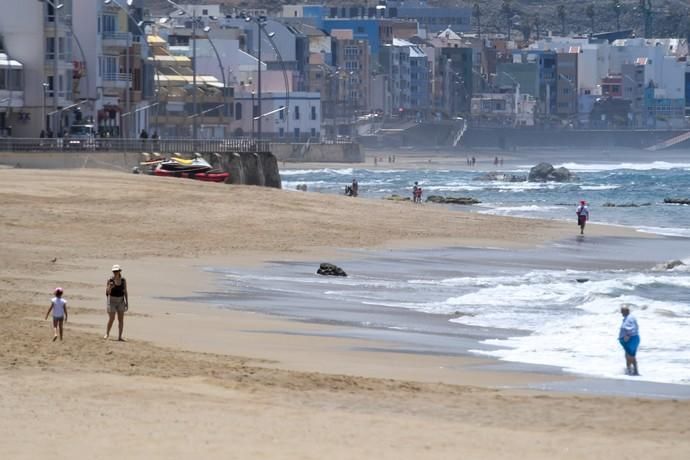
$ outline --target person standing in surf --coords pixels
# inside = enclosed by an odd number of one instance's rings
[[[581,231],[580,235],[584,234],[584,230],[586,223],[589,219],[589,209],[585,201],[586,200],[581,200],[579,205],[576,210],[576,214],[578,217],[578,225]]]
[[[636,318],[630,314],[629,306],[623,305],[620,310],[623,317],[623,320],[619,332],[619,342],[625,351],[626,367],[626,374],[635,376],[639,375],[636,357],[636,353],[640,343],[639,328]]]
[[[125,341],[123,337],[124,314],[128,309],[128,296],[126,280],[121,274],[121,267],[117,264],[112,267],[113,276],[109,278],[106,286],[107,312],[109,316],[106,332],[104,339],[108,340],[116,315],[118,320],[118,341]]]

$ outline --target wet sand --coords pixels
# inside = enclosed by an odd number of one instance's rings
[[[528,230],[519,219],[472,215],[433,207],[413,210],[403,204],[187,181],[98,171],[41,171],[0,169],[0,199],[3,203],[0,299],[3,330],[0,358],[0,431],[6,434],[2,451],[9,458],[176,458],[190,456],[209,458],[511,458],[517,450],[528,458],[598,458],[626,445],[626,452],[658,458],[685,458],[690,454],[688,401],[585,396],[500,387],[560,383],[565,377],[545,372],[491,370],[491,361],[472,357],[398,352],[379,339],[339,336],[342,326],[296,322],[258,314],[221,311],[193,301],[180,302],[168,300],[214,289],[214,282],[203,267],[234,266],[256,267],[266,260],[320,260],[333,257],[340,248],[380,248],[459,246],[527,247],[556,239],[571,227],[555,222],[531,221]],[[131,308],[126,320],[127,342],[103,341],[105,281],[114,262],[122,265],[130,286]],[[50,327],[43,319],[53,287],[61,285],[71,308],[64,342],[52,343]],[[593,225],[591,235],[633,236],[628,230]]]

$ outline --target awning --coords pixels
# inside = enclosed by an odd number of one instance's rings
[[[4,53],[0,53],[0,67],[5,68],[12,68],[21,69],[23,68],[23,64],[18,61],[11,59]]]

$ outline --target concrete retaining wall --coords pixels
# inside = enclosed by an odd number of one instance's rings
[[[354,163],[360,163],[365,161],[364,154],[358,143],[332,144],[322,144],[318,143],[306,144],[289,144],[277,143],[271,145],[271,151],[279,161],[315,162]]]
[[[24,168],[49,169],[95,168],[116,170],[130,172],[143,160],[143,156],[139,153],[88,152],[90,153],[70,152],[49,153],[43,152],[28,152],[16,153],[0,152],[0,165]],[[281,188],[281,182],[276,157],[270,153],[242,153],[212,154],[205,157],[212,165],[230,173],[229,183],[237,184],[254,185]]]

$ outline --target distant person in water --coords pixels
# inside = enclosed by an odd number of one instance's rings
[[[636,354],[640,343],[639,330],[638,324],[636,319],[630,312],[628,305],[623,305],[620,310],[623,317],[623,320],[619,332],[619,342],[625,351],[626,369],[626,374],[635,376],[639,375]]]
[[[353,178],[352,185],[352,196],[357,197],[358,195],[358,183],[356,179],[357,178]]]
[[[578,218],[578,225],[580,228],[582,234],[584,234],[584,229],[586,224],[589,219],[589,209],[585,201],[581,200],[579,205],[576,210],[576,214]]]

